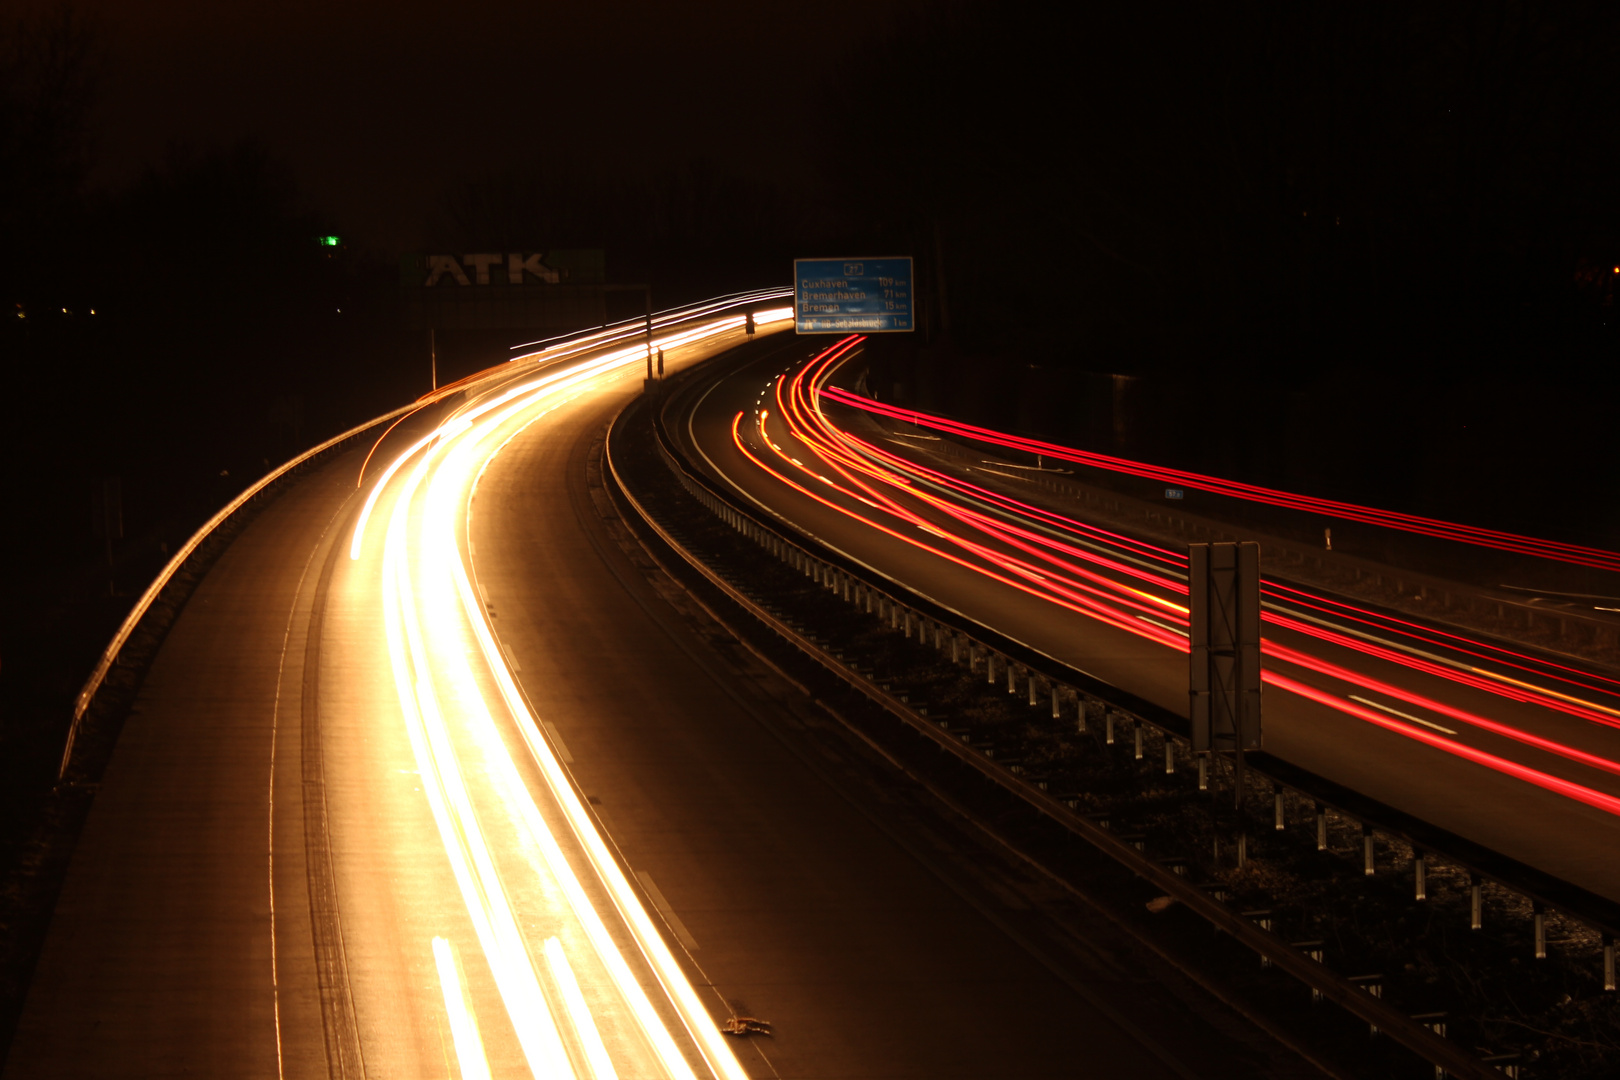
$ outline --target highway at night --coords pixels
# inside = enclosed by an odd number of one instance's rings
[[[691,454],[739,498],[952,611],[1185,717],[1187,706],[1185,552],[1090,524],[1078,507],[1058,513],[1030,485],[1037,447],[1012,439],[1003,463],[937,452],[941,436],[991,443],[1002,436],[884,406],[853,390],[861,363],[862,339],[798,342],[688,391],[670,428],[691,444]],[[1281,580],[1266,585],[1266,749],[1292,763],[1609,898],[1620,898],[1620,870],[1606,854],[1620,838],[1620,685],[1600,667],[1376,610]],[[1379,520],[1415,530],[1443,530],[1470,543],[1517,544],[1525,556],[1613,564],[1611,553],[1383,515]],[[1323,513],[1360,514],[1360,508],[1338,507]]]
[[[259,1080],[1047,1080],[1051,1078],[1610,1080],[1620,1076],[1620,210],[1620,5],[1044,5],[833,0],[802,6],[478,3],[216,5],[193,0],[22,0],[0,14],[0,355],[6,359],[0,579],[0,1080],[246,1076]]]
[[[212,568],[160,650],[102,782],[62,893],[7,1065],[6,1076],[774,1077],[803,1076],[1293,1075],[1298,1065],[1229,1016],[1141,966],[1127,946],[1053,919],[1023,894],[1037,887],[942,824],[927,802],[828,734],[816,708],[688,611],[637,557],[593,478],[607,422],[640,391],[648,348],[634,326],[542,350],[433,395],[379,439],[329,458],[264,510]],[[723,305],[660,317],[654,337],[672,371],[746,342],[741,315]],[[763,334],[747,347],[779,371],[786,312],[752,298]],[[715,453],[730,435],[729,389],[711,400]],[[1196,1056],[1176,1036],[1198,1032]]]

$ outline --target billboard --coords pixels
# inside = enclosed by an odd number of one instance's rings
[[[608,293],[643,291],[644,287],[605,284],[605,259],[602,249],[555,249],[542,253],[527,251],[410,254],[401,258],[400,273],[406,326],[417,329],[512,329],[564,331],[606,323],[611,315]]]
[[[911,332],[914,328],[913,303],[913,270],[911,257],[889,257],[881,258],[799,259],[794,262],[795,328],[799,334]]]
[[[406,288],[437,288],[599,284],[605,281],[605,259],[602,249],[555,249],[544,253],[502,252],[463,254],[409,254],[400,259],[401,285]]]

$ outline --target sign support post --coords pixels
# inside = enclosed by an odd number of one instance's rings
[[[1259,545],[1253,542],[1189,544],[1190,655],[1189,688],[1193,751],[1199,754],[1234,753],[1234,808],[1237,815],[1239,865],[1244,861],[1243,809],[1245,782],[1245,752],[1262,749],[1259,560]]]
[[[647,378],[650,384],[653,378],[653,338],[652,311],[649,286],[644,293],[645,305],[646,333],[647,368]]]

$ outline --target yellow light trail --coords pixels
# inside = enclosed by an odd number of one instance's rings
[[[519,689],[481,603],[462,546],[479,480],[491,460],[515,435],[581,395],[600,391],[643,364],[650,345],[644,337],[590,350],[571,343],[530,377],[508,377],[465,405],[392,461],[368,495],[351,539],[351,560],[365,555],[368,522],[384,511],[388,521],[381,537],[383,622],[396,695],[426,797],[472,929],[530,1074],[612,1080],[621,1074],[744,1080],[746,1075],[592,820]],[[482,1041],[446,938],[431,943],[463,1076],[487,1075],[488,1016]],[[687,324],[667,318],[651,349],[700,351],[741,330],[745,317],[721,312]],[[760,330],[792,317],[786,308],[755,315]],[[515,731],[527,761],[509,751],[509,735]]]

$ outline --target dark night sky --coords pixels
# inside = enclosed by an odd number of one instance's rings
[[[106,60],[102,104],[97,118],[99,186],[116,187],[162,157],[170,144],[226,144],[247,135],[292,166],[311,200],[364,244],[398,251],[425,243],[442,190],[457,179],[514,163],[588,160],[592,169],[631,169],[692,156],[722,157],[746,151],[767,169],[778,163],[781,140],[758,137],[793,114],[794,91],[840,57],[843,46],[877,36],[892,22],[897,3],[824,0],[808,18],[801,7],[716,0],[700,5],[595,3],[426,3],[419,0],[293,0],[268,6],[175,0],[80,0],[74,7],[96,31]]]
[[[1524,528],[1525,502],[1554,503],[1580,532],[1617,528],[1613,501],[1580,497],[1581,472],[1616,459],[1608,421],[1620,260],[1615,93],[1620,87],[1620,17],[1606,0],[1527,7],[1512,0],[1205,4],[1078,5],[1042,11],[981,0],[829,0],[812,8],[719,0],[703,5],[292,1],[258,6],[187,0],[75,0],[104,62],[93,92],[90,198],[77,197],[78,115],[37,71],[6,92],[60,128],[61,154],[11,136],[0,220],[15,236],[6,286],[41,312],[101,305],[99,323],[12,328],[23,368],[47,383],[83,358],[132,357],[110,371],[147,393],[147,366],[216,410],[179,409],[184,395],[151,389],[153,407],[214,416],[275,390],[328,410],[281,439],[347,426],[357,412],[413,391],[417,352],[398,311],[396,255],[413,250],[602,247],[617,281],[648,281],[665,303],[781,279],[792,255],[879,249],[917,255],[925,356],[890,380],[926,407],[1065,440],[1115,439],[1113,377],[1141,380],[1133,456],[1299,490]],[[131,410],[109,378],[103,450],[80,452],[86,476],[106,469]],[[258,445],[235,425],[217,435],[254,461],[287,449]],[[489,363],[508,343],[467,340],[466,363]],[[312,242],[332,228],[349,248],[329,263]],[[288,165],[307,205],[289,208],[280,165]],[[205,439],[175,434],[176,448],[204,458]],[[59,0],[13,0],[9,12],[55,9]],[[218,363],[220,340],[235,342],[236,363]],[[1544,476],[1566,477],[1565,494],[1550,496]],[[79,241],[103,253],[87,264],[75,254]]]

